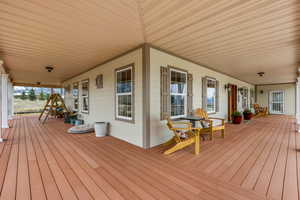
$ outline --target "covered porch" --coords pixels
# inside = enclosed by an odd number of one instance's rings
[[[128,0],[106,1],[94,0],[76,1],[0,0],[0,200],[44,200],[62,199],[66,200],[111,199],[210,200],[250,200],[261,199],[300,200],[300,53],[299,15],[300,5],[298,0],[204,1],[164,0]],[[63,108],[53,104],[44,107],[52,117],[43,123],[35,116],[20,116],[15,114],[13,107],[15,96],[14,86],[63,88]],[[58,119],[63,116],[66,123],[89,125],[105,124],[102,138],[95,137],[95,133],[71,135],[66,132],[71,126]],[[198,126],[190,124],[181,132],[166,126],[166,122],[194,116],[197,109],[202,109],[206,117],[200,117]],[[200,153],[195,155],[198,151],[199,133],[209,130],[212,136],[213,129],[225,131],[225,139],[218,135],[210,141],[202,141]],[[179,138],[183,148],[167,156],[163,154],[168,147],[161,145],[173,137]],[[235,117],[247,120],[238,125],[231,124]],[[249,116],[263,114],[250,121],[246,117],[247,112]],[[213,119],[222,123],[215,129],[212,125],[217,125]]]
[[[4,138],[9,140],[4,143],[0,143],[0,179],[1,199],[69,199],[181,199],[220,199],[237,200],[272,199],[280,199],[295,200],[299,199],[299,154],[300,137],[296,132],[296,126],[294,117],[278,115],[257,118],[248,123],[238,125],[226,124],[227,136],[224,140],[217,137],[212,141],[206,141],[201,144],[201,152],[197,157],[193,153],[193,148],[189,147],[169,156],[164,156],[162,153],[166,147],[160,146],[146,150],[112,137],[95,138],[93,134],[77,135],[67,134],[66,130],[70,127],[59,120],[51,119],[45,124],[41,124],[36,117],[24,117],[16,116],[11,122],[12,128],[4,130]]]

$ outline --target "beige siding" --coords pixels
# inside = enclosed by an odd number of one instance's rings
[[[269,107],[269,95],[270,91],[276,91],[280,90],[284,91],[284,114],[289,115],[295,115],[295,107],[296,89],[296,85],[293,83],[291,84],[265,85],[257,86],[257,103],[261,105],[262,106]]]
[[[100,66],[79,76],[65,82],[64,85],[72,84],[72,83],[86,79],[90,79],[89,98],[90,105],[89,114],[84,114],[80,112],[82,107],[81,90],[81,82],[79,85],[79,112],[86,123],[93,123],[97,121],[105,121],[111,124],[110,134],[115,137],[136,145],[142,147],[143,136],[142,131],[142,61],[142,48],[125,55]],[[115,69],[132,63],[136,64],[135,65],[135,118],[135,123],[131,123],[115,120],[115,96],[114,92],[115,82]],[[95,81],[97,74],[103,74],[103,89],[97,89]],[[73,107],[73,101],[72,94],[70,93],[66,95],[66,103],[68,107]]]
[[[150,51],[150,99],[150,109],[151,111],[150,116],[151,120],[150,124],[151,130],[150,138],[151,138],[150,144],[153,146],[160,144],[170,138],[172,136],[166,128],[166,124],[164,121],[160,121],[160,67],[170,65],[175,67],[184,69],[193,74],[193,109],[201,107],[202,97],[202,83],[201,81],[202,77],[208,76],[216,78],[220,84],[220,97],[219,112],[213,116],[221,117],[226,119],[228,107],[227,106],[227,92],[224,87],[225,84],[230,83],[238,85],[240,87],[254,88],[254,86],[250,84],[243,82],[225,75],[187,61],[183,59],[170,55],[158,50],[151,48]],[[241,110],[240,105],[238,110]]]

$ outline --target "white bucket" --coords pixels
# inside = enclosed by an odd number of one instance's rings
[[[105,122],[95,122],[94,129],[95,127],[95,133],[96,137],[102,137],[107,135],[107,123]]]

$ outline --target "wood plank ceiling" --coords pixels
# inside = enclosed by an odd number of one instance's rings
[[[106,60],[146,42],[158,47],[214,69],[255,84],[293,82],[296,77],[296,72],[300,59],[300,40],[299,36],[300,14],[300,0],[213,0],[118,0],[80,0],[76,1],[62,0],[43,1],[35,0],[0,0],[0,50],[1,56],[15,81],[33,83],[38,81],[50,84],[57,84]],[[50,74],[43,68],[48,65],[53,65],[56,69]],[[262,79],[256,73],[264,70],[265,74]]]

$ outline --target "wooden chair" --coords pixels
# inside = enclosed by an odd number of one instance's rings
[[[210,136],[211,141],[213,138],[213,133],[216,131],[221,131],[221,135],[224,139],[225,135],[225,120],[221,118],[209,118],[207,112],[204,110],[200,108],[196,109],[194,114],[199,117],[201,117],[205,119],[202,121],[208,123],[208,127],[202,127],[200,134],[208,133]],[[221,122],[221,124],[219,125],[215,125],[213,124],[213,120],[220,120]]]
[[[170,140],[165,143],[164,144],[164,145],[168,145],[175,144],[174,146],[164,152],[165,155],[167,155],[184,148],[190,145],[195,144],[195,155],[199,154],[200,148],[200,141],[199,136],[200,132],[200,128],[193,128],[191,123],[181,122],[175,122],[169,119],[168,118],[167,124],[168,128],[174,133],[174,135]]]
[[[259,116],[264,116],[268,115],[268,107],[260,107],[259,104],[253,104],[253,109],[254,107],[256,117]]]

